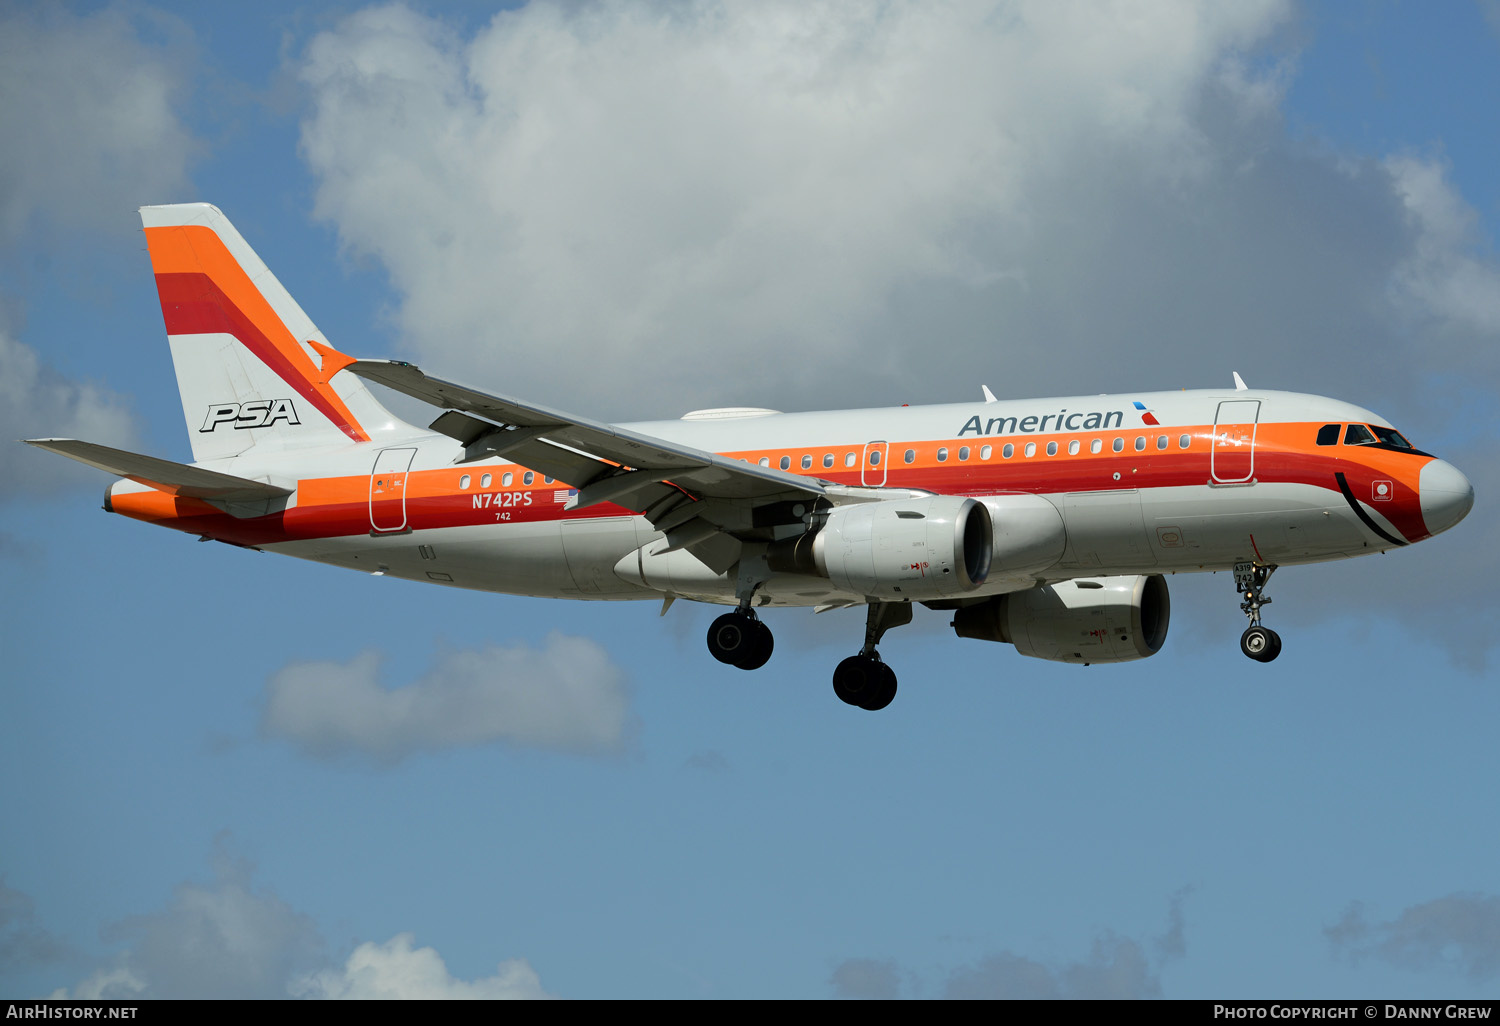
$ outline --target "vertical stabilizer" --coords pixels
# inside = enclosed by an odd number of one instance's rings
[[[252,449],[268,452],[369,441],[371,432],[396,422],[354,375],[334,375],[352,360],[335,350],[226,218],[212,204],[191,204],[142,207],[141,213],[194,457],[197,462],[234,457]]]

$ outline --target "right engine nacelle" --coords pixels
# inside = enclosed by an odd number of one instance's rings
[[[1070,580],[995,597],[957,610],[952,624],[958,636],[1013,644],[1022,655],[1051,660],[1085,664],[1129,661],[1147,657],[1159,651],[1165,640],[1171,613],[1167,584],[1160,574]]]

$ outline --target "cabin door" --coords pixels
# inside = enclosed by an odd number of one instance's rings
[[[1212,480],[1216,483],[1245,483],[1252,481],[1254,470],[1254,447],[1260,402],[1256,400],[1232,400],[1219,402],[1212,444],[1211,463]]]
[[[392,448],[381,450],[377,456],[370,480],[369,507],[372,534],[400,532],[407,529],[406,504],[406,487],[409,468],[416,452],[416,448]]]

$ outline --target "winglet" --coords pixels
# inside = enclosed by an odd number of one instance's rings
[[[1247,386],[1241,377],[1237,372],[1232,372],[1236,390],[1241,391],[1247,390]]]
[[[986,404],[991,404],[998,401],[987,385],[981,385]]]

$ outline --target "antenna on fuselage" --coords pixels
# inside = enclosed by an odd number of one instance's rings
[[[981,386],[986,404],[991,404],[998,401],[987,385],[981,385]]]
[[[1247,386],[1241,377],[1237,372],[1232,372],[1236,390],[1239,391],[1247,390]]]

